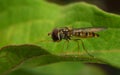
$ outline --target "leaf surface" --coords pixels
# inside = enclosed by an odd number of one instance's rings
[[[113,66],[120,67],[120,43],[120,34],[119,36],[120,28],[120,16],[110,13],[108,13],[100,9],[93,5],[82,2],[80,3],[76,3],[65,6],[59,6],[55,4],[49,3],[43,0],[11,0],[9,3],[9,0],[2,0],[4,1],[0,1],[0,45],[1,49],[0,54],[0,73],[3,74],[13,70],[13,68],[16,68],[16,64],[18,67],[22,62],[24,66],[38,66],[55,62],[66,61],[77,61],[95,63],[104,63],[109,64]],[[55,28],[58,27],[66,27],[64,26],[68,26],[76,28],[89,27],[105,27],[109,28],[104,31],[99,32],[100,37],[96,38],[94,38],[82,39],[84,43],[85,47],[89,53],[93,55],[96,58],[92,58],[86,54],[84,50],[83,50],[80,42],[79,40],[80,45],[80,49],[78,49],[77,44],[76,42],[72,41],[70,41],[67,49],[67,44],[65,40],[62,40],[62,41],[58,43],[52,42],[51,36],[46,35],[50,32]],[[20,45],[23,44],[33,44],[32,46],[30,45]],[[8,45],[12,45],[13,46],[8,46]]]

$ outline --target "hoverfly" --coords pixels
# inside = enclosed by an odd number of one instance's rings
[[[54,42],[58,42],[62,40],[63,39],[68,41],[71,40],[77,40],[75,41],[80,40],[81,40],[82,46],[84,50],[85,50],[88,55],[92,56],[90,53],[89,54],[85,48],[83,41],[82,42],[81,38],[88,38],[99,37],[99,34],[95,33],[106,29],[105,27],[92,27],[80,28],[76,28],[64,27],[60,27],[62,28],[58,28],[52,29],[54,30],[50,33],[47,34],[52,36],[51,37]],[[73,37],[78,37],[75,39],[70,39]],[[78,46],[79,48],[79,44],[78,42]]]

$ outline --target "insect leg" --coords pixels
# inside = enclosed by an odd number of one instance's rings
[[[79,53],[80,49],[79,51],[80,48],[79,41],[76,39],[73,40],[76,41],[78,46],[78,55],[80,52]]]
[[[68,50],[69,41],[70,40],[65,40],[67,41],[67,45],[66,47]]]
[[[89,53],[86,49],[82,40],[80,39],[73,39],[76,40],[80,40],[83,48],[84,50],[89,56],[94,57],[94,56]],[[78,44],[79,45],[79,41]],[[80,46],[78,46],[78,47],[79,47]]]
[[[64,54],[67,55],[66,50],[68,49],[69,45],[69,40],[65,40],[63,46],[63,51],[61,51],[66,53]],[[64,50],[65,48],[65,51]]]
[[[68,36],[67,35],[65,39],[67,42],[67,50],[68,48],[69,40],[70,40],[72,39]]]

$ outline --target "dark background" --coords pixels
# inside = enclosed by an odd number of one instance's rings
[[[47,0],[47,1],[59,4],[60,5],[66,5],[71,3],[84,1],[85,2],[93,4],[104,10],[108,12],[117,13],[115,14],[120,14],[120,0]]]

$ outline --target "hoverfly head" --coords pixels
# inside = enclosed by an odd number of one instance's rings
[[[56,28],[52,31],[51,36],[54,42],[58,42],[62,40],[62,34],[60,30]],[[48,34],[49,36],[49,33]]]

